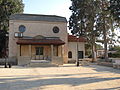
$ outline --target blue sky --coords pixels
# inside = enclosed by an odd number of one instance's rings
[[[69,8],[71,5],[71,0],[23,0],[24,5],[25,3],[24,13],[37,14],[53,15],[63,16],[67,18],[67,20],[68,20],[71,14],[71,10],[70,12]]]

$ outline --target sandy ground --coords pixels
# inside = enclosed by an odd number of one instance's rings
[[[0,66],[0,90],[120,90],[120,70],[118,70],[108,67],[100,66],[96,65],[84,66],[77,67],[74,65],[63,65],[65,66],[57,67],[39,67],[35,68],[15,67],[8,69],[10,68],[2,68],[4,67]]]

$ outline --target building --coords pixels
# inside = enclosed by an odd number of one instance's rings
[[[61,65],[64,63],[68,63],[68,60],[76,60],[77,55],[76,52],[77,46],[78,44],[79,53],[80,57],[78,58],[84,58],[84,52],[85,54],[84,46],[85,40],[84,38],[78,39],[73,36],[69,35],[68,36],[67,27],[67,22],[66,18],[58,16],[52,15],[44,15],[26,14],[15,14],[10,17],[9,26],[9,60],[19,65],[24,65],[28,64],[33,60],[45,60],[49,61],[54,64]]]
[[[85,41],[86,41],[85,38],[81,37],[80,38],[76,38],[75,36],[71,35],[68,36],[68,60],[69,62],[75,62],[79,58],[79,59],[84,59],[85,58]],[[77,56],[77,51],[78,51],[78,56]],[[77,57],[79,57],[77,58]]]

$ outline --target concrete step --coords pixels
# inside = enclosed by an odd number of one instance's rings
[[[26,66],[31,67],[58,67],[58,65],[53,64],[49,61],[45,60],[32,60],[30,64]]]

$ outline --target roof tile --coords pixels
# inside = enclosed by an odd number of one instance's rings
[[[77,41],[82,42],[86,42],[86,39],[83,37],[77,38],[77,37],[72,35],[68,35],[68,42],[79,42]]]

